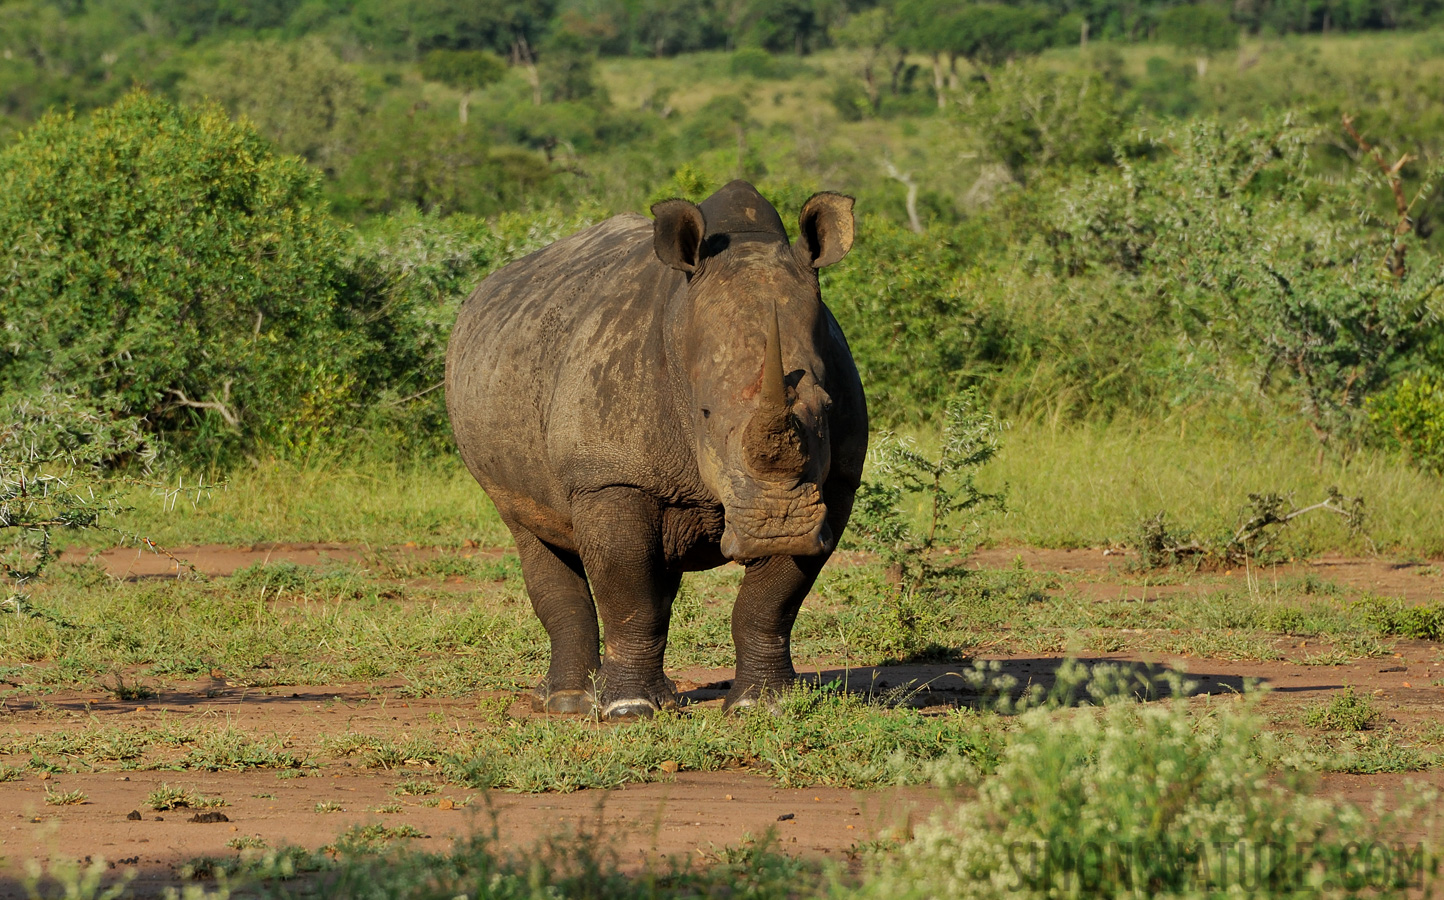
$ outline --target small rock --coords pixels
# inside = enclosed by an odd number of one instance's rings
[[[154,816],[154,821],[160,822],[164,822],[164,818],[160,816]]]
[[[670,774],[674,774],[679,771],[680,767],[678,762],[671,760],[661,762],[659,766],[661,771]]]
[[[456,808],[455,802],[448,798],[443,798],[437,803],[437,808],[443,810],[451,810]]]
[[[796,816],[792,813],[778,815],[777,822],[793,820]]]
[[[191,823],[208,824],[230,822],[229,818],[223,813],[218,811],[208,811],[198,813],[186,821]]]
[[[126,817],[128,821],[141,821],[143,818],[142,814],[137,810],[131,810]]]

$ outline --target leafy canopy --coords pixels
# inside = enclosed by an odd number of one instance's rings
[[[7,248],[8,264],[0,274],[0,393],[32,392],[53,384],[87,397],[116,396],[122,414],[142,416],[156,429],[254,434],[267,431],[297,406],[307,387],[293,374],[301,359],[346,365],[335,322],[345,233],[319,202],[318,174],[294,158],[277,156],[249,125],[233,123],[220,107],[183,108],[140,91],[82,121],[71,114],[50,114],[0,154],[0,244]]]

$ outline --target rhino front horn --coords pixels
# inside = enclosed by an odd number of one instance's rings
[[[768,323],[768,337],[763,366],[758,406],[745,430],[743,447],[750,466],[761,475],[791,475],[800,472],[807,463],[801,439],[787,400],[781,353],[781,341],[776,306],[774,301]]]

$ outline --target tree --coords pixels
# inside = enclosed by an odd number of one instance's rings
[[[1238,29],[1230,20],[1228,13],[1217,5],[1190,4],[1166,8],[1159,17],[1157,34],[1160,39],[1182,50],[1195,53],[1197,71],[1200,79],[1206,75],[1209,57],[1214,53],[1237,47]]]
[[[497,55],[485,50],[453,50],[437,49],[429,52],[422,59],[420,68],[423,78],[443,83],[462,91],[458,114],[459,122],[463,125],[468,124],[468,111],[472,93],[498,81],[505,75],[506,63]]]
[[[885,7],[876,7],[853,15],[830,31],[833,41],[842,46],[858,50],[862,53],[862,75],[868,99],[874,114],[880,111],[881,93],[875,71],[878,60],[893,37],[894,25],[891,11]]]
[[[91,399],[114,395],[118,414],[144,417],[151,429],[215,439],[208,448],[265,434],[299,407],[309,386],[295,375],[302,360],[328,359],[343,367],[350,354],[336,327],[344,233],[326,214],[319,190],[319,174],[294,157],[276,155],[250,125],[233,123],[220,106],[187,109],[138,91],[83,121],[72,114],[49,114],[0,154],[0,246],[6,247],[6,264],[0,274],[0,392],[35,392],[52,385]]]
[[[526,150],[495,150],[474,126],[467,128],[449,117],[442,118],[421,103],[405,106],[393,105],[378,112],[379,126],[367,132],[364,142],[336,185],[336,195],[355,208],[346,211],[362,214],[389,213],[413,208],[427,212],[492,214],[517,205],[548,180],[551,174],[544,161]]]
[[[360,78],[318,38],[305,38],[296,42],[248,41],[223,46],[214,64],[195,70],[180,87],[179,94],[184,99],[194,103],[208,99],[218,101],[236,117],[243,116],[285,152],[297,154],[332,174],[343,166],[348,155],[347,139],[366,107]]]

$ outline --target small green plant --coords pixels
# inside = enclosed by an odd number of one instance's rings
[[[884,432],[872,450],[868,475],[857,493],[852,520],[853,532],[864,547],[878,553],[905,590],[913,590],[942,571],[931,557],[942,547],[962,547],[977,536],[976,512],[1003,509],[1004,494],[981,491],[976,482],[977,470],[998,454],[1004,424],[983,408],[977,390],[969,390],[946,401],[941,419],[939,453],[935,459],[924,454],[911,439]],[[923,506],[921,529],[911,522],[908,507],[916,501]]]
[[[1182,699],[1147,706],[1104,698],[1103,709],[1036,709],[1023,714],[996,770],[985,776],[963,765],[951,780],[975,783],[977,796],[940,810],[865,887],[864,896],[1035,897],[1074,895],[1081,884],[1091,896],[1132,896],[1141,884],[1150,896],[1194,896],[1206,893],[1251,893],[1268,884],[1270,894],[1319,889],[1323,877],[1362,879],[1368,870],[1355,848],[1375,842],[1393,849],[1399,829],[1428,832],[1438,815],[1437,792],[1422,789],[1382,818],[1341,801],[1308,795],[1306,775],[1270,772],[1271,740],[1247,703],[1200,711]],[[1388,869],[1368,883],[1373,896],[1407,897],[1410,884],[1437,871],[1432,849],[1411,847],[1390,856]]]
[[[153,698],[156,694],[154,690],[145,684],[137,682],[127,683],[122,673],[115,672],[112,676],[108,689],[115,698],[123,702],[135,702]]]
[[[146,802],[153,810],[162,811],[184,808],[215,808],[227,805],[226,801],[218,796],[207,797],[183,788],[172,787],[164,783],[148,795]]]
[[[382,804],[372,808],[372,812],[380,814],[391,814],[400,813],[403,809],[402,804],[394,802],[390,803]]]
[[[1310,727],[1339,731],[1358,732],[1366,729],[1381,716],[1367,696],[1357,694],[1351,686],[1346,686],[1343,690],[1336,693],[1329,701],[1306,710],[1303,717],[1304,724]]]
[[[430,837],[411,825],[386,826],[380,824],[354,825],[345,831],[334,843],[327,845],[326,851],[345,856],[373,853],[384,850],[397,840],[422,839]]]
[[[320,801],[315,804],[314,811],[320,813],[328,813],[343,812],[344,808],[340,803],[333,801]]]
[[[88,799],[87,795],[81,790],[63,791],[57,791],[47,785],[45,793],[45,804],[55,806],[77,805],[86,803]]]
[[[97,528],[110,522],[124,510],[112,468],[134,458],[147,465],[156,453],[142,432],[140,420],[121,415],[113,398],[92,401],[48,390],[1,406],[6,424],[0,427],[0,568],[8,585],[0,608],[22,613],[28,597],[22,590],[57,558],[52,539],[54,533]]]
[[[392,791],[399,796],[423,796],[437,793],[440,788],[436,783],[424,780],[407,779],[400,782]]]
[[[22,768],[0,765],[0,783],[22,780],[25,774]]]
[[[240,850],[257,849],[264,849],[269,846],[267,841],[258,835],[243,835],[228,840],[226,846],[232,849]]]
[[[1367,596],[1359,601],[1365,624],[1382,635],[1403,637],[1437,642],[1444,641],[1444,605],[1439,604],[1407,605],[1398,598],[1387,598],[1375,596]]]

